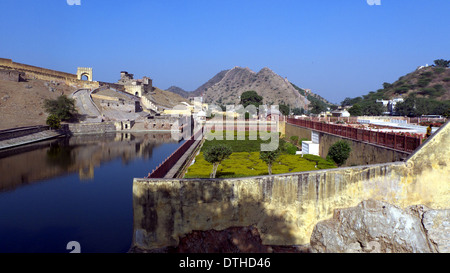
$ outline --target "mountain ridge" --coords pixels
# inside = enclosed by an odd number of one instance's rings
[[[247,67],[236,66],[231,69],[221,71],[212,78],[195,90],[191,92],[186,91],[181,88],[172,86],[166,90],[176,92],[186,98],[188,97],[203,96],[205,103],[214,103],[223,105],[230,104],[239,104],[240,100],[240,96],[243,92],[251,90],[255,91],[264,98],[263,103],[269,105],[275,104],[282,105],[287,105],[293,108],[302,108],[307,110],[310,103],[308,97],[313,96],[327,104],[331,104],[329,102],[318,95],[311,92],[307,89],[301,89],[276,73],[268,67],[263,67],[260,71],[256,72]],[[308,90],[308,95],[305,90]]]

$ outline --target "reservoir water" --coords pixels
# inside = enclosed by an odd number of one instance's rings
[[[67,244],[72,241],[79,242],[81,253],[123,253],[128,251],[132,243],[133,223],[132,187],[133,178],[145,177],[184,142],[172,140],[170,133],[115,133],[113,134],[89,135],[66,137],[16,148],[0,152],[0,253],[69,253],[73,248],[67,249]]]

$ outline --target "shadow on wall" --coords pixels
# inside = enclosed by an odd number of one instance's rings
[[[179,180],[150,182],[153,189],[157,183],[157,191],[148,189],[145,185],[150,185],[145,182],[134,182],[140,183],[140,187],[134,187],[133,197],[134,215],[134,224],[133,245],[129,252],[200,252],[225,253],[248,252],[258,253],[277,252],[307,252],[307,248],[299,246],[282,246],[294,241],[294,227],[290,221],[285,220],[290,217],[284,212],[274,210],[264,202],[265,194],[253,194],[251,187],[243,187],[234,183],[223,183],[223,181],[206,179],[184,184]],[[280,242],[280,245],[263,245],[261,237]]]

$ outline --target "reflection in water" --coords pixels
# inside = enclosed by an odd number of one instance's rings
[[[63,143],[65,144],[58,142],[55,143],[50,145],[50,147],[47,151],[47,161],[48,165],[53,166],[58,166],[66,170],[72,165],[75,160],[74,159],[71,152],[73,149],[72,147],[65,145],[68,143]]]
[[[86,135],[63,138],[10,149],[0,152],[0,252],[59,252],[68,253],[66,246],[69,241],[76,241],[80,243],[82,252],[125,252],[129,250],[133,235],[132,182],[134,177],[144,177],[183,143],[172,140],[170,133],[128,133],[120,134]]]
[[[115,133],[113,134],[89,135],[84,135],[60,138],[56,140],[30,145],[12,150],[4,151],[0,152],[0,172],[2,175],[0,182],[0,191],[8,191],[29,183],[59,176],[69,173],[78,173],[81,180],[89,180],[94,178],[94,172],[95,168],[106,162],[121,158],[123,164],[126,165],[135,158],[142,158],[146,159],[152,157],[153,149],[164,143],[174,143],[170,133]],[[137,176],[146,175],[146,173],[141,174],[136,174]]]

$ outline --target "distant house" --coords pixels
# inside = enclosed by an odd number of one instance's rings
[[[402,98],[394,98],[396,99],[388,100],[379,100],[375,101],[378,103],[382,103],[387,109],[387,112],[382,113],[384,114],[388,114],[392,115],[395,114],[395,107],[397,103],[402,102],[405,100]]]
[[[273,109],[268,109],[268,111],[266,113],[266,120],[272,120],[272,118],[278,119],[279,117],[283,116],[281,112],[279,110]]]
[[[350,117],[350,113],[346,110],[334,110],[336,111],[332,111],[331,114],[334,117]]]

